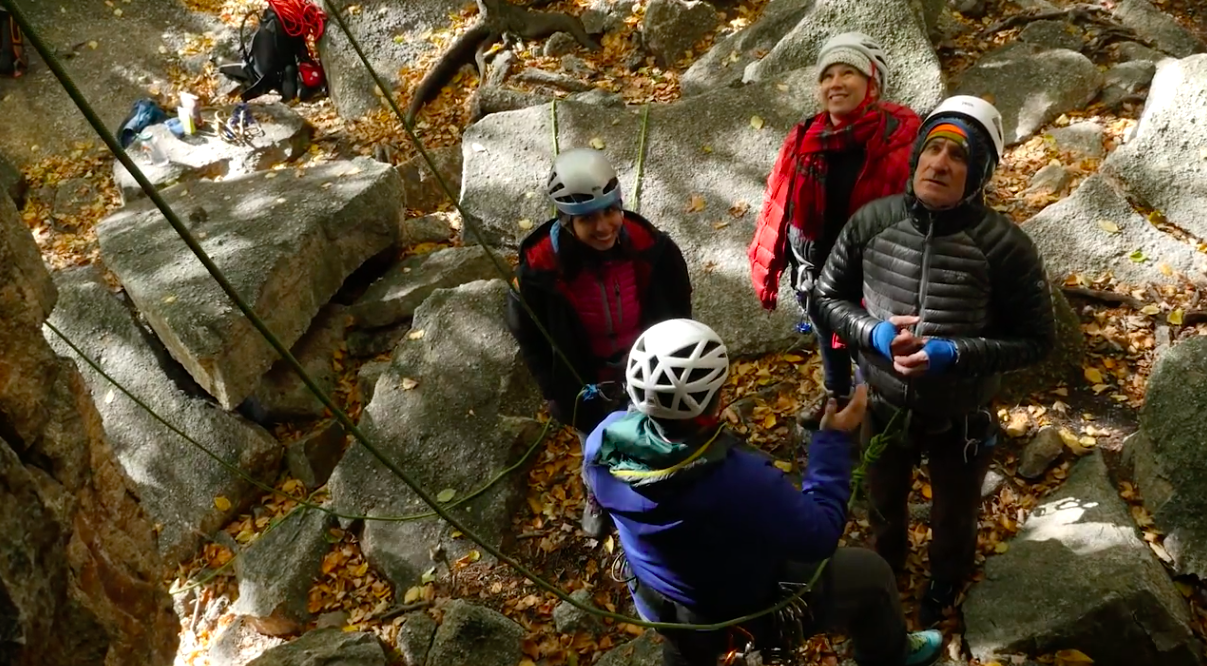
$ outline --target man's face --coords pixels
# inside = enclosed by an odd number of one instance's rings
[[[620,229],[623,224],[624,216],[619,206],[613,206],[588,215],[572,217],[572,229],[575,235],[579,240],[595,250],[604,251],[611,249],[615,244],[619,236]]]
[[[954,207],[963,199],[968,173],[968,156],[966,151],[960,144],[945,138],[936,138],[927,143],[923,149],[913,176],[913,190],[918,199],[928,207],[936,210]]]

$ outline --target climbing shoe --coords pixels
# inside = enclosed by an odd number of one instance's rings
[[[908,650],[904,666],[928,666],[935,663],[942,654],[943,636],[941,632],[936,630],[925,630],[927,631],[914,632],[907,635],[907,646]]]
[[[956,585],[945,581],[931,580],[920,601],[918,615],[918,620],[920,625],[927,628],[936,626],[944,619],[944,610],[955,605],[954,604],[960,588]]]
[[[847,404],[849,400],[849,395],[836,396],[833,392],[827,390],[815,401],[799,414],[797,420],[799,426],[807,430],[814,431],[819,430],[821,421],[825,413],[826,404],[830,398],[836,397],[838,402],[837,410],[842,410]]]

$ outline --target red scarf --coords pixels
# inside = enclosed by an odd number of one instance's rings
[[[790,222],[799,227],[807,239],[814,240],[821,236],[826,209],[826,182],[828,163],[824,153],[863,149],[866,156],[865,163],[849,202],[850,209],[844,212],[848,217],[869,201],[893,193],[903,191],[905,182],[895,183],[886,191],[883,183],[867,183],[870,168],[890,150],[897,127],[913,122],[916,126],[917,116],[909,111],[910,118],[893,115],[897,108],[892,105],[866,99],[853,112],[858,115],[854,120],[837,127],[831,124],[829,114],[824,112],[812,122],[800,142],[793,178],[795,179],[793,208],[797,212]],[[911,144],[917,128],[907,138]]]
[[[780,277],[788,261],[787,252],[788,223],[797,226],[806,238],[818,239],[824,223],[826,162],[820,154],[827,149],[861,146],[865,153],[864,167],[859,175],[850,199],[848,216],[871,201],[904,191],[909,175],[909,165],[912,146],[920,125],[919,117],[908,108],[891,102],[866,100],[861,106],[862,112],[854,121],[837,128],[830,125],[829,114],[824,112],[806,122],[798,125],[790,132],[768,177],[767,185],[753,240],[748,249],[753,287],[763,307],[769,310],[775,310]]]

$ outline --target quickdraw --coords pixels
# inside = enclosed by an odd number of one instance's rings
[[[215,114],[214,122],[216,134],[226,142],[239,145],[249,144],[253,139],[264,136],[264,131],[255,118],[246,102],[236,104],[229,118],[223,121],[221,114]]]

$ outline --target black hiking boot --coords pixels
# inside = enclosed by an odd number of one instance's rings
[[[944,612],[954,606],[959,592],[959,586],[948,582],[937,580],[931,580],[920,601],[918,613],[919,624],[924,628],[931,628],[937,626],[944,618]]]

